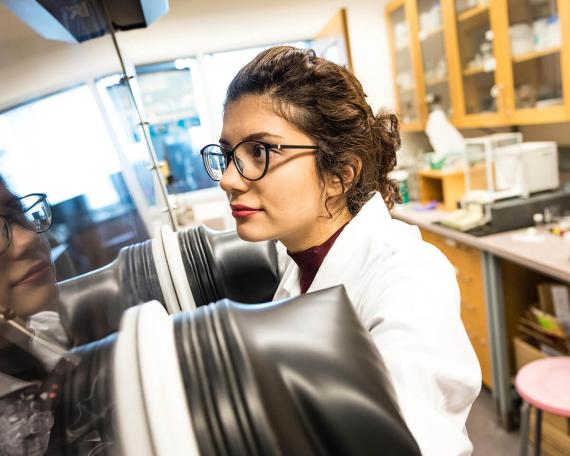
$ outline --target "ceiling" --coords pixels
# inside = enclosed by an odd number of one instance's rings
[[[30,38],[36,36],[36,33],[9,10],[5,5],[0,3],[0,49],[5,46],[9,45],[11,43],[29,39]]]

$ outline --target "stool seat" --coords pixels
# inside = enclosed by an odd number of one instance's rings
[[[570,417],[570,356],[562,357],[550,357],[534,361],[524,366],[518,371],[515,382],[515,388],[522,399],[536,408],[549,413],[564,417]]]

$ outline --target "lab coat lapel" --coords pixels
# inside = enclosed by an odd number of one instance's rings
[[[350,295],[350,285],[356,281],[361,273],[361,269],[358,265],[365,264],[369,251],[369,246],[375,233],[381,233],[383,225],[390,221],[391,217],[386,206],[379,193],[376,194],[365,204],[357,215],[351,220],[338,237],[325,258],[307,292],[320,290],[341,284],[345,285],[352,300],[356,297]]]
[[[300,271],[298,267],[294,261],[289,258],[288,265],[285,270],[273,299],[274,301],[296,296],[300,295]]]

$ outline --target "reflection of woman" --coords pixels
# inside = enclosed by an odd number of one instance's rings
[[[65,337],[54,309],[58,294],[54,268],[50,258],[50,250],[47,241],[41,233],[51,226],[51,213],[44,194],[37,194],[19,198],[9,192],[0,175],[0,312],[2,316],[0,320],[0,455],[42,454],[46,447],[52,422],[51,412],[38,409],[38,402],[31,399],[38,390],[40,382],[57,361],[58,355],[43,344],[38,344],[39,339],[33,335],[40,333],[50,343],[65,344]]]
[[[57,287],[55,277],[55,270],[50,258],[50,249],[46,238],[38,233],[47,230],[51,223],[51,216],[44,195],[38,194],[19,199],[8,191],[5,185],[0,180],[0,286],[2,290],[2,300],[0,304],[0,310],[5,314],[13,313],[23,318],[28,317],[42,310],[53,310],[57,295]]]
[[[203,147],[202,153],[207,171],[227,193],[240,237],[250,241],[277,239],[287,248],[290,258],[274,299],[279,299],[340,284],[344,285],[365,327],[369,329],[391,375],[404,419],[425,455],[447,455],[470,454],[472,447],[465,431],[465,421],[471,405],[480,390],[481,374],[477,361],[460,319],[458,289],[453,267],[439,251],[421,240],[418,229],[391,219],[388,209],[397,197],[397,191],[387,175],[396,165],[396,151],[399,146],[397,119],[389,114],[374,115],[356,78],[344,68],[316,57],[313,52],[280,46],[263,52],[236,74],[228,89],[220,144]]]

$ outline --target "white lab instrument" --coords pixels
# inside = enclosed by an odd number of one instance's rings
[[[495,202],[512,198],[527,198],[534,193],[557,189],[559,184],[557,143],[553,142],[522,142],[522,135],[518,133],[508,133],[466,140],[465,163],[465,182],[466,192],[461,201],[461,209],[455,211],[442,221],[442,224],[461,231],[466,231],[485,224],[491,221],[490,206]],[[472,189],[470,175],[470,168],[473,164],[484,160],[486,169],[486,188]]]

